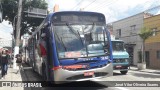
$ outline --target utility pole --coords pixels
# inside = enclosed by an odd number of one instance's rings
[[[19,54],[19,50],[20,36],[21,23],[21,19],[22,5],[22,0],[19,0],[18,11],[17,23],[16,27],[17,25],[16,32],[16,43],[14,49],[14,56],[13,65],[13,69],[17,69],[16,60],[15,56],[18,54]]]

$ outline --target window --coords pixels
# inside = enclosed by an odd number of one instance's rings
[[[129,26],[131,27],[131,31],[135,30],[136,29],[136,25],[131,25],[133,26]]]
[[[117,29],[117,36],[120,37],[121,37],[121,29]]]
[[[133,34],[135,34],[136,26],[137,25],[133,25],[129,27],[131,27],[131,33],[130,31],[131,36]]]
[[[157,28],[153,28],[151,29],[153,33],[152,32],[152,36],[156,36]]]
[[[158,51],[157,52],[157,59],[160,59],[160,50]]]

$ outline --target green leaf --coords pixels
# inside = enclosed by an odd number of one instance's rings
[[[139,35],[144,41],[149,38],[152,34],[152,31],[149,29],[145,27],[143,28],[142,28],[139,34]]]

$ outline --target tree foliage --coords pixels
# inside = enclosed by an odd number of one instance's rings
[[[139,35],[144,41],[152,35],[152,31],[145,27],[143,27],[140,32]]]
[[[11,23],[13,21],[14,17],[17,13],[18,9],[18,5],[16,4],[18,4],[18,0],[1,0],[1,2],[3,10],[3,19],[6,19],[10,21]]]
[[[26,14],[28,14],[23,12],[26,11],[30,8],[34,8],[47,9],[48,5],[45,1],[46,0],[23,0],[22,11],[22,15],[21,30],[21,35],[22,35],[29,32],[29,28],[32,28],[30,27],[35,28],[37,26],[41,23],[43,19],[37,18],[26,17]],[[17,19],[16,17],[15,22],[14,22],[14,18],[18,13],[18,1],[20,0],[1,0],[3,11],[3,19],[8,20],[13,24],[14,23],[16,23],[16,19]],[[14,34],[16,33],[14,30]]]
[[[143,27],[140,32],[139,35],[142,39],[143,41],[141,42],[143,42],[142,46],[142,50],[141,53],[143,54],[139,54],[143,56],[142,57],[141,59],[143,59],[138,62],[145,63],[145,40],[149,38],[152,34],[152,31],[149,29],[145,27]]]

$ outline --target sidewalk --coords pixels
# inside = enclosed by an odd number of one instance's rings
[[[129,71],[130,70],[136,71],[149,73],[160,74],[160,70],[156,69],[151,69],[139,70],[138,69],[136,66],[130,66],[130,67]]]
[[[7,80],[9,83],[10,81],[24,81],[25,77],[23,71],[21,71],[20,72],[16,74],[17,70],[12,68],[12,67],[8,67],[8,72],[7,72],[7,75],[5,76],[5,79],[0,79],[0,85],[1,87],[0,87],[0,90],[24,90],[24,88],[23,87],[11,87],[7,85],[7,86],[2,85],[2,83],[5,83]],[[0,70],[0,78],[1,78],[1,70]],[[7,87],[8,86],[8,87]]]

